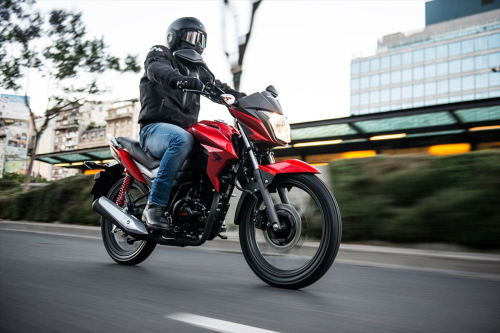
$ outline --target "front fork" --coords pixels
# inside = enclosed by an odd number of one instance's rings
[[[243,139],[244,143],[252,164],[253,170],[253,176],[257,184],[259,190],[262,196],[266,209],[268,220],[275,229],[281,230],[283,227],[280,222],[276,211],[270,194],[268,189],[264,184],[260,171],[258,162],[250,144],[240,124],[238,122],[237,125]],[[278,191],[280,198],[283,203],[289,203],[288,197],[285,188],[279,188]],[[273,156],[268,156],[271,158]]]

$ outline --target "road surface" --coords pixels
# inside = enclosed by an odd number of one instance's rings
[[[148,260],[136,267],[119,266],[109,258],[100,240],[94,239],[4,231],[0,231],[0,332],[308,332],[500,332],[500,281],[491,279],[412,270],[368,267],[335,263],[327,274],[314,285],[299,291],[281,290],[267,286],[250,271],[242,255],[194,248],[176,248],[159,246]]]

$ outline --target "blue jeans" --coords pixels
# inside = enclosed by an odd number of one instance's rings
[[[192,150],[194,139],[190,133],[178,126],[166,123],[152,123],[143,127],[140,132],[140,144],[143,149],[155,157],[161,160],[157,176],[153,182],[150,195],[148,199],[149,203],[165,207],[167,206],[173,183],[184,162]]]

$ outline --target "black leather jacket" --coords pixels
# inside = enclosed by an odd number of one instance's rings
[[[200,106],[200,96],[193,93],[186,93],[181,90],[176,88],[176,82],[186,77],[197,77],[204,83],[211,80],[211,74],[203,68],[198,66],[189,68],[178,62],[169,49],[162,45],[157,45],[152,47],[148,54],[144,64],[145,72],[140,82],[140,93],[141,109],[138,122],[141,124],[141,128],[146,125],[151,123],[162,122],[173,124],[181,127],[185,129],[197,123]],[[230,88],[225,84],[220,84],[222,90],[228,93],[240,94]]]

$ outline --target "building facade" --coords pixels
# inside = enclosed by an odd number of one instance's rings
[[[431,25],[420,31],[407,34],[399,33],[385,36],[379,41],[375,56],[351,60],[351,115],[358,115],[473,100],[500,97],[500,9],[487,12]]]
[[[113,107],[108,110],[108,115],[106,119],[106,132],[116,137],[129,137],[137,140],[139,136],[139,128],[137,122],[140,110],[140,105],[137,100],[131,100],[129,101],[125,101],[114,103]]]

